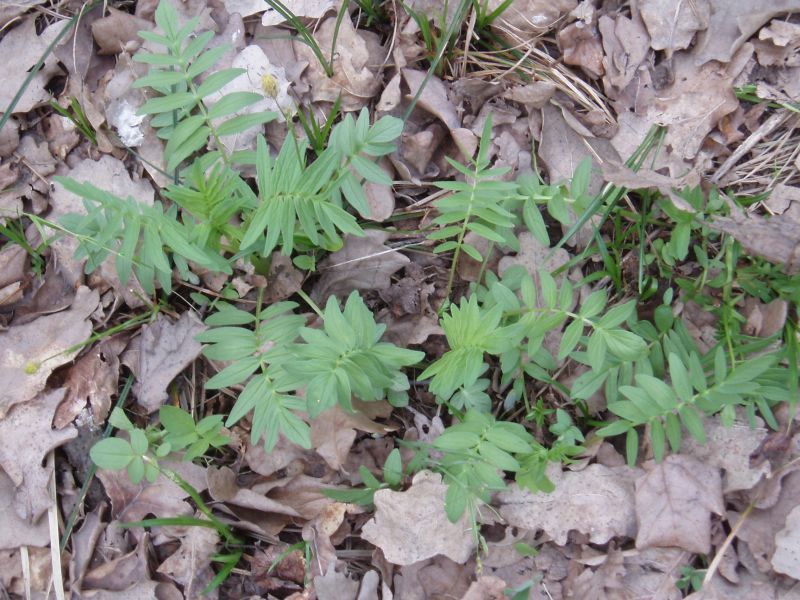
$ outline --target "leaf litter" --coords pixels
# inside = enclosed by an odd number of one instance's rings
[[[609,182],[636,189],[652,188],[694,213],[674,188],[689,182],[722,181],[733,190],[764,190],[764,200],[710,221],[710,228],[732,235],[749,252],[797,272],[800,262],[795,193],[800,182],[797,125],[785,118],[766,129],[743,100],[744,86],[796,113],[800,4],[788,1],[749,3],[637,1],[626,12],[588,2],[512,0],[488,26],[504,40],[533,39],[525,49],[539,71],[531,82],[497,72],[475,45],[459,67],[426,78],[424,35],[414,17],[394,6],[382,29],[329,3],[287,2],[324,50],[334,48],[330,78],[308,46],[295,40],[286,53],[263,32],[287,32],[286,20],[263,0],[227,0],[216,5],[187,1],[179,9],[238,45],[228,60],[248,71],[220,93],[275,90],[248,111],[276,110],[284,122],[269,124],[272,137],[285,137],[298,110],[353,112],[367,105],[400,116],[421,89],[398,149],[380,164],[387,178],[403,180],[401,187],[367,182],[364,191],[374,226],[364,237],[349,235],[317,264],[320,275],[309,282],[304,268],[276,252],[266,270],[239,269],[232,283],[248,311],[259,293],[268,305],[306,290],[316,302],[360,290],[396,345],[422,347],[437,359],[443,351],[441,263],[419,261],[419,238],[404,242],[403,227],[424,228],[431,180],[455,174],[443,157],[471,157],[488,114],[494,115],[491,157],[517,170],[541,163],[551,185],[570,181],[585,156],[603,167],[590,173],[592,194]],[[705,420],[705,444],[686,436],[678,453],[654,463],[651,448],[638,467],[623,466],[600,451],[566,470],[550,468],[554,492],[532,492],[514,483],[491,498],[478,523],[448,520],[442,476],[425,471],[378,490],[366,508],[332,500],[323,490],[349,490],[379,476],[396,444],[406,465],[414,452],[394,441],[435,440],[443,428],[439,407],[422,390],[409,409],[361,406],[355,415],[336,407],[311,422],[309,450],[281,437],[271,454],[249,441],[249,421],[229,426],[231,437],[220,466],[173,466],[226,519],[255,540],[251,566],[210,597],[245,597],[250,592],[308,599],[428,598],[445,593],[463,600],[486,598],[680,598],[681,568],[728,550],[704,587],[687,598],[791,598],[800,581],[797,443],[792,417],[781,416],[781,436],[748,415]],[[81,469],[64,447],[80,433],[98,439],[128,371],[136,378],[128,404],[137,424],[154,423],[163,404],[181,404],[200,416],[224,409],[225,395],[199,396],[204,375],[196,335],[206,329],[183,298],[195,292],[231,299],[225,284],[203,286],[202,273],[171,307],[134,332],[92,339],[92,333],[155,305],[134,278],[122,284],[110,258],[89,278],[68,237],[48,244],[42,270],[33,274],[34,255],[10,243],[3,229],[0,350],[0,495],[8,508],[0,519],[2,591],[21,597],[25,585],[43,593],[50,579],[48,510],[54,507],[49,484],[55,476],[61,506],[69,506],[66,471]],[[0,133],[0,207],[4,226],[24,211],[52,222],[68,212],[85,212],[82,201],[49,178],[63,173],[150,205],[171,174],[164,172],[164,145],[135,112],[145,99],[132,85],[140,30],[152,30],[155,2],[140,0],[132,13],[113,7],[97,13],[47,57]],[[195,499],[165,476],[133,485],[125,473],[100,470],[79,512],[85,515],[64,558],[73,592],[96,598],[198,597],[218,570],[219,535],[211,528],[172,525],[124,532],[118,522],[200,515]],[[36,18],[40,0],[0,8],[0,50],[16,59],[1,76],[0,109],[6,110],[27,74],[68,20]],[[517,247],[497,248],[489,272],[560,270],[559,286],[591,273],[571,269],[571,258],[592,242],[593,226],[586,223],[573,241],[555,251],[527,232],[516,232]],[[743,303],[746,332],[767,341],[796,320],[796,301],[764,299]],[[654,161],[638,174],[620,167],[654,124],[667,130]],[[65,105],[77,88],[99,143],[87,143],[74,120],[47,113],[51,97]],[[717,321],[706,308],[687,301],[683,316],[689,330],[713,347]],[[437,14],[437,4],[412,2],[441,29],[456,12]],[[461,286],[485,276],[479,262],[457,269]],[[254,138],[222,139],[228,150],[252,150]],[[537,39],[564,63],[555,67],[535,46]],[[31,247],[40,244],[42,231],[30,226],[24,235]],[[478,531],[487,548],[481,573],[477,567]],[[559,330],[543,346],[557,354],[563,335]],[[486,381],[490,393],[506,392],[509,382]],[[310,564],[300,551],[282,554],[291,542],[309,550]],[[124,146],[139,147],[144,163]]]

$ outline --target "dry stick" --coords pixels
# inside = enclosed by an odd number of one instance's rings
[[[788,116],[785,112],[781,111],[773,115],[766,121],[743,142],[725,161],[711,178],[712,183],[718,183],[723,176],[747,153],[759,142],[777,128]]]

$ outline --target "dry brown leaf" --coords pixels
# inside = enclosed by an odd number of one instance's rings
[[[6,110],[16,93],[21,89],[30,69],[43,57],[48,46],[69,23],[68,19],[60,19],[42,31],[41,35],[37,34],[35,15],[30,15],[19,25],[6,32],[0,43],[0,56],[7,57],[4,67],[0,72],[0,107]],[[42,68],[35,75],[13,110],[14,113],[26,113],[37,107],[47,103],[51,96],[50,92],[44,88],[51,78],[62,72],[54,55],[50,54],[44,61]]]
[[[334,0],[283,0],[283,4],[291,14],[301,18],[318,19],[337,5]],[[262,0],[265,6],[263,9],[253,10],[250,14],[263,10],[265,11],[262,17],[262,25],[266,26],[271,25],[279,25],[287,20],[271,6]],[[231,3],[240,3],[244,0],[227,0],[226,4]],[[241,16],[247,16],[243,12]],[[229,13],[232,8],[228,7]],[[254,0],[247,0],[251,2]]]
[[[759,63],[764,66],[791,67],[800,67],[800,25],[775,18],[767,27],[762,28],[759,34],[759,39],[753,42],[755,47]]]
[[[657,546],[673,546],[683,548],[691,552],[707,554],[711,548],[711,513],[723,515],[725,510],[722,494],[722,482],[718,469],[709,466],[687,455],[670,455],[659,464],[651,465],[646,475],[636,482],[636,508],[638,527],[635,546],[640,549]]]
[[[56,412],[53,426],[60,428],[73,421],[88,405],[95,425],[99,426],[104,423],[111,407],[111,399],[118,391],[119,369],[119,355],[127,345],[129,337],[124,335],[117,335],[102,341],[95,346],[71,367],[63,385],[67,390],[67,394]]]
[[[155,323],[143,326],[140,336],[133,346],[134,350],[129,349],[124,355],[123,361],[131,366],[136,376],[134,390],[138,404],[150,412],[156,411],[168,397],[167,387],[174,378],[198,357],[202,349],[202,345],[194,337],[207,328],[192,311],[187,311],[174,323],[160,313]]]
[[[208,490],[213,499],[219,502],[224,502],[230,505],[270,513],[287,515],[293,517],[300,517],[299,513],[289,505],[282,504],[252,490],[240,487],[237,483],[235,473],[228,467],[223,466],[219,468],[210,467],[207,472]]]
[[[623,578],[626,573],[626,569],[624,565],[624,557],[622,552],[612,548],[606,556],[602,557],[603,561],[596,570],[586,569],[576,578],[568,590],[569,595],[584,600],[604,600],[623,594]]]
[[[110,6],[108,16],[98,19],[92,23],[91,28],[93,37],[99,47],[98,54],[117,54],[125,52],[132,55],[141,45],[142,41],[138,34],[139,30],[149,31],[154,27],[151,22]]]
[[[618,15],[613,19],[607,15],[602,15],[598,21],[598,28],[602,36],[603,47],[605,54],[603,64],[605,71],[604,84],[606,92],[611,93],[611,87],[621,91],[633,80],[640,65],[645,60],[650,47],[649,38],[641,20],[634,17],[630,19],[622,15]]]
[[[466,593],[475,573],[475,562],[471,561],[464,565],[458,564],[443,556],[438,556],[431,559],[401,567],[393,577],[395,598],[399,600],[416,600],[420,599],[431,600],[438,598],[459,598]]]
[[[335,470],[341,470],[347,459],[356,436],[356,430],[383,435],[395,429],[370,420],[357,406],[356,412],[349,413],[337,405],[311,422],[311,432],[312,446],[331,468]]]
[[[441,481],[441,475],[423,471],[414,476],[411,487],[402,493],[387,489],[376,491],[374,498],[376,508],[375,517],[362,527],[362,538],[380,547],[389,562],[399,565],[408,565],[441,554],[458,563],[465,563],[473,553],[474,540],[465,515],[455,524],[449,521],[444,508],[444,501],[447,488]]]
[[[148,558],[149,534],[145,533],[141,537],[136,548],[130,552],[117,558],[105,562],[94,568],[86,574],[83,580],[84,589],[98,589],[112,591],[126,591],[142,582],[150,580],[148,564]]]
[[[735,214],[732,218],[718,217],[712,220],[709,224],[713,229],[733,236],[747,251],[760,256],[771,262],[784,265],[787,272],[791,274],[800,271],[800,224],[790,219],[780,218],[768,218]]]
[[[709,62],[698,68],[691,54],[677,53],[672,62],[674,77],[673,84],[660,90],[647,110],[646,118],[650,121],[669,127],[663,142],[673,149],[676,156],[684,160],[694,160],[706,136],[718,123],[722,117],[735,111],[740,105],[733,91],[733,81],[743,69],[752,52],[752,45],[742,49],[727,66]],[[684,174],[682,170],[673,174],[677,176]]]
[[[758,569],[765,573],[769,573],[773,568],[771,561],[775,554],[778,533],[787,528],[787,521],[790,514],[795,510],[799,503],[800,493],[800,472],[794,471],[784,477],[777,501],[770,507],[765,509],[755,508],[744,521],[738,533],[738,539],[745,543]],[[729,513],[728,518],[731,525],[735,524],[740,517],[734,513]],[[788,559],[788,555],[778,556],[780,560]],[[795,525],[791,524],[787,533],[793,529]]]
[[[466,593],[462,596],[461,600],[504,600],[508,597],[503,593],[506,589],[506,582],[497,577],[484,575],[480,577],[474,582],[470,586]]]
[[[8,509],[15,501],[16,487],[14,482],[0,469],[0,506],[6,507],[0,513],[0,550],[12,550],[22,545],[27,546],[43,547],[49,545],[49,528],[47,518],[43,517],[32,523],[18,515],[16,510]]]
[[[727,494],[735,491],[752,489],[763,476],[769,476],[771,471],[769,463],[765,462],[756,467],[751,466],[750,456],[757,449],[768,433],[764,427],[751,428],[746,422],[737,421],[729,427],[723,426],[719,417],[705,419],[706,443],[701,444],[692,437],[686,436],[682,439],[681,453],[692,456],[707,465],[724,469],[725,473],[723,480],[723,493]]]
[[[539,36],[545,33],[563,17],[578,6],[577,0],[515,0],[506,7],[492,23],[492,27],[502,36],[506,28],[523,37]],[[504,4],[504,0],[489,0],[488,9],[490,13],[499,9]]]
[[[361,30],[356,31],[350,18],[345,18],[337,26],[337,18],[333,16],[322,22],[313,35],[320,47],[331,49],[337,28],[336,54],[332,66],[334,74],[332,78],[327,77],[318,60],[309,47],[305,43],[295,42],[295,50],[298,60],[307,62],[308,66],[303,75],[310,88],[313,102],[334,102],[341,95],[341,110],[346,112],[357,110],[365,106],[380,90],[381,82],[377,76],[377,69],[381,65],[385,51],[374,33]]]
[[[634,537],[636,530],[633,481],[639,471],[625,467],[610,468],[595,464],[579,472],[549,473],[556,489],[551,493],[538,492],[534,493],[513,483],[508,490],[499,494],[497,500],[500,514],[510,525],[530,530],[544,530],[559,545],[566,545],[569,532],[575,530],[588,535],[592,543],[601,544],[607,543],[613,536]]]
[[[19,516],[31,522],[36,521],[51,504],[50,495],[47,490],[52,469],[52,464],[44,465],[46,455],[52,450],[77,436],[77,431],[73,426],[60,430],[53,430],[51,426],[55,410],[66,392],[64,388],[42,394],[32,401],[15,406],[0,422],[0,440],[4,440],[0,448],[0,464],[17,488],[15,496],[14,508]]]
[[[159,517],[173,517],[193,514],[190,505],[183,500],[189,495],[172,481],[162,475],[152,483],[145,481],[133,485],[125,471],[110,471],[99,469],[97,474],[112,504],[112,517],[122,522],[139,521],[149,514]],[[199,492],[206,489],[205,469],[190,463],[163,463],[163,466],[175,470]]]
[[[27,592],[26,588],[29,583],[32,598],[45,598],[52,585],[52,560],[49,548],[30,547],[28,551],[27,561],[30,573],[23,574],[21,552],[17,550],[0,551],[0,589],[14,597],[24,598]]]
[[[784,528],[775,535],[775,551],[771,559],[771,563],[776,572],[784,574],[796,579],[800,579],[800,506],[793,509],[787,516]]]
[[[749,335],[767,338],[781,332],[785,324],[788,313],[788,301],[779,298],[765,304],[761,302],[756,297],[749,297],[745,300],[743,312],[747,319],[743,330]]]
[[[459,128],[461,124],[455,107],[448,97],[447,89],[442,81],[434,76],[426,81],[427,72],[407,68],[402,70],[403,78],[409,88],[409,99],[415,97],[423,83],[425,85],[417,103],[420,108],[439,118],[450,131]]]
[[[0,380],[4,384],[5,392],[0,399],[0,419],[14,405],[31,399],[44,388],[50,373],[57,367],[70,361],[75,352],[67,353],[68,349],[86,340],[91,334],[92,326],[88,318],[98,305],[98,293],[82,286],[77,292],[72,305],[68,310],[40,317],[30,323],[0,332]]]
[[[76,593],[80,593],[84,575],[89,567],[97,545],[98,540],[106,527],[103,517],[108,505],[103,501],[95,510],[86,514],[80,528],[76,529],[70,539],[72,551],[72,555],[69,564],[69,571],[70,589]]]
[[[688,48],[692,41],[696,32],[704,30],[708,27],[711,14],[711,8],[709,0],[694,0],[688,3],[681,0],[638,0],[637,5],[638,10],[651,38],[651,45],[654,50],[666,50],[669,57],[676,50]]]
[[[388,232],[377,230],[367,230],[364,237],[346,235],[343,247],[320,262],[318,269],[321,276],[313,288],[311,296],[316,302],[323,303],[330,295],[346,296],[353,290],[384,290],[390,287],[392,275],[410,262],[408,258],[396,250],[384,245],[390,236]]]
[[[763,25],[774,17],[785,13],[800,11],[800,0],[759,0],[756,5],[750,0],[709,0],[711,12],[708,28],[698,36],[698,40],[693,52],[696,65],[702,65],[709,61],[729,62],[740,47]]]
[[[358,580],[349,578],[344,572],[337,572],[333,563],[328,568],[324,575],[314,577],[313,582],[318,600],[356,600],[359,588],[359,584]]]
[[[566,64],[578,66],[592,79],[602,77],[605,71],[603,63],[604,52],[600,37],[595,27],[587,25],[580,20],[565,27],[558,32],[557,37],[558,46],[562,53],[563,59]]]
[[[173,532],[177,530],[177,537],[180,542],[180,547],[163,562],[157,569],[158,573],[166,575],[182,586],[184,598],[198,598],[202,597],[214,600],[220,596],[217,588],[208,593],[204,593],[205,588],[210,584],[215,575],[211,567],[211,558],[215,554],[220,537],[216,530],[206,527],[188,526],[171,528]],[[202,518],[201,514],[196,514],[196,518]]]

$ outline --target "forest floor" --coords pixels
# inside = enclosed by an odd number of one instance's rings
[[[352,0],[175,0],[172,10],[154,0],[22,0],[0,3],[0,353],[0,586],[0,598],[262,598],[320,600],[800,599],[800,439],[797,426],[800,271],[800,2],[793,0],[580,0]]]

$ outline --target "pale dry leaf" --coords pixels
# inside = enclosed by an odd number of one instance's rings
[[[311,426],[311,434],[312,446],[331,468],[335,470],[341,469],[346,461],[351,448],[356,436],[356,430],[384,435],[394,429],[380,424],[371,420],[360,411],[349,413],[337,405],[312,421]]]
[[[598,28],[602,36],[602,41],[605,54],[603,65],[605,70],[604,85],[606,92],[610,94],[613,87],[617,90],[623,90],[634,78],[639,67],[647,56],[650,46],[649,37],[641,20],[634,17],[630,19],[622,15],[618,15],[613,19],[607,15],[602,15],[598,21]]]
[[[773,568],[770,562],[776,550],[777,534],[786,528],[788,516],[796,509],[800,495],[800,472],[792,471],[781,480],[781,488],[777,499],[768,509],[757,508],[752,510],[739,529],[738,537],[741,542],[745,543],[759,570],[763,572],[770,572]],[[729,513],[728,518],[732,525],[738,521],[740,516],[734,513]]]
[[[99,469],[97,474],[111,502],[112,508],[111,517],[123,522],[139,521],[149,514],[159,517],[173,517],[191,515],[193,510],[184,499],[188,497],[187,493],[162,474],[152,484],[145,480],[136,485],[131,482],[125,470],[113,471]],[[162,466],[174,470],[199,492],[206,489],[206,480],[205,469],[191,463],[171,463],[162,461]]]
[[[349,577],[343,572],[339,572],[335,570],[335,565],[331,563],[324,575],[314,577],[314,587],[318,600],[356,600],[359,587],[359,583],[357,579],[353,579]]]
[[[338,4],[333,0],[283,0],[283,3],[290,13],[301,18],[319,19]],[[287,20],[273,8],[268,6],[262,17],[262,25],[266,26],[271,25],[279,25]],[[236,0],[235,1],[240,2],[243,0]]]
[[[498,16],[492,23],[492,28],[502,36],[505,29],[509,29],[517,34],[526,37],[537,36],[545,33],[567,14],[576,8],[578,4],[577,0],[514,0],[506,6],[503,0],[489,0],[487,9],[490,13],[504,7]]]
[[[417,101],[419,107],[440,119],[450,131],[460,127],[460,120],[455,107],[448,97],[447,89],[442,81],[434,76],[425,81],[427,74],[423,71],[406,68],[402,70],[403,78],[409,88],[409,99],[415,97],[421,87],[425,86]]]
[[[613,548],[602,558],[603,562],[596,570],[586,569],[573,581],[567,592],[573,597],[585,600],[605,600],[621,594],[623,586],[623,578],[626,573],[626,569],[624,565],[624,557],[621,551]]]
[[[305,463],[304,458],[307,451],[280,435],[277,443],[271,452],[267,453],[262,443],[253,444],[248,434],[245,441],[246,447],[244,458],[249,468],[263,476],[269,476],[280,470],[284,469],[288,472],[294,468],[298,468],[301,473]]]
[[[362,527],[362,537],[380,548],[389,562],[399,565],[408,565],[441,554],[458,563],[465,563],[473,553],[474,541],[465,515],[456,523],[451,523],[445,513],[444,502],[447,487],[442,483],[440,474],[423,471],[414,476],[411,487],[402,493],[386,489],[377,491],[374,496],[375,517]]]
[[[22,567],[23,563],[20,550],[0,551],[0,589],[14,597],[24,598],[27,593],[27,586],[30,585],[31,598],[45,598],[52,584],[52,561],[50,549],[44,548],[28,547],[27,565],[30,572],[23,574]]]
[[[20,141],[19,130],[20,127],[19,122],[16,118],[9,118],[8,120],[0,132],[0,158],[6,158],[12,155],[18,146]]]
[[[356,600],[379,600],[378,590],[380,583],[380,576],[377,570],[368,570],[361,579],[360,589]],[[388,599],[385,593],[383,597]]]
[[[69,23],[69,19],[62,19],[55,22],[38,35],[36,27],[36,15],[30,15],[19,25],[6,32],[0,43],[0,56],[11,58],[0,72],[0,106],[4,111],[9,106],[16,93],[20,90],[31,69],[44,54],[48,46]],[[51,95],[45,87],[52,78],[62,72],[54,55],[50,54],[30,83],[13,110],[13,113],[26,113],[37,107],[47,103]]]
[[[229,14],[237,13],[242,17],[250,16],[264,11],[271,10],[269,4],[264,0],[223,0],[226,9]]]
[[[502,95],[506,99],[536,108],[542,108],[553,96],[556,90],[556,86],[552,82],[546,81],[536,81],[529,84],[512,86]]]
[[[36,521],[50,506],[50,495],[47,490],[53,465],[45,466],[45,457],[52,450],[77,436],[77,430],[73,427],[68,427],[61,430],[53,430],[51,425],[55,411],[64,396],[66,390],[62,388],[38,396],[34,400],[14,406],[0,422],[0,440],[4,440],[0,447],[0,465],[16,486],[14,508],[19,516],[31,522]]]
[[[729,62],[740,47],[767,22],[774,17],[782,14],[800,11],[800,0],[760,0],[756,5],[750,0],[709,0],[711,11],[708,28],[700,34],[693,52],[695,64],[699,66],[711,61]]]
[[[459,598],[467,592],[469,586],[475,575],[475,561],[470,561],[466,564],[459,564],[443,556],[436,557],[399,568],[393,578],[394,588],[394,597],[398,600],[430,600],[441,598]]]
[[[705,464],[692,457],[683,455],[670,455],[659,464],[651,465],[647,473],[636,482],[636,509],[638,528],[636,547],[640,549],[657,546],[673,546],[683,548],[691,552],[707,554],[711,547],[711,514],[723,515],[725,510],[722,494],[722,481],[718,469]]]
[[[99,540],[107,525],[103,518],[108,506],[103,501],[95,509],[85,515],[82,525],[73,532],[71,540],[72,555],[69,562],[69,571],[70,589],[80,595],[83,578],[90,564]]]
[[[368,181],[362,184],[369,208],[369,214],[364,216],[369,220],[377,222],[383,222],[391,216],[395,208],[395,197],[392,187],[378,183]],[[378,165],[385,174],[391,179],[394,177],[394,171],[391,166],[391,162],[384,157],[379,160]]]
[[[771,469],[768,461],[764,461],[760,466],[752,467],[750,461],[750,456],[759,446],[769,432],[763,427],[752,428],[745,422],[737,421],[729,427],[722,425],[720,418],[716,416],[705,419],[704,426],[707,440],[702,445],[689,435],[683,438],[681,446],[681,454],[689,455],[708,465],[723,469],[725,473],[723,480],[723,493],[727,494],[735,491],[752,489],[762,477],[770,475]]]
[[[207,328],[193,312],[187,311],[174,323],[161,313],[155,322],[144,326],[138,340],[135,363],[132,367],[136,375],[136,382],[134,389],[138,404],[150,412],[156,411],[168,397],[167,387],[174,378],[198,357],[203,347],[194,338]]]
[[[664,142],[677,150],[682,158],[688,160],[696,156],[706,136],[719,122],[721,118],[735,111],[740,106],[733,90],[733,81],[744,67],[752,52],[752,46],[743,48],[725,68],[715,63],[705,65],[698,70],[690,55],[684,54],[677,55],[673,60],[674,80],[673,84],[658,93],[648,111],[648,117],[660,125],[665,125],[669,128]]]
[[[466,593],[462,596],[461,600],[504,600],[508,597],[503,593],[506,589],[506,582],[497,577],[489,575],[482,575],[474,582],[470,586]]]
[[[557,41],[565,63],[571,65],[580,67],[590,78],[595,79],[603,76],[605,72],[603,62],[604,54],[601,39],[594,27],[587,26],[579,21],[571,24],[560,30],[557,35]]]
[[[759,33],[759,39],[754,41],[758,62],[763,66],[790,67],[800,67],[800,25],[775,18],[768,27],[763,27]]]
[[[47,379],[53,370],[71,360],[77,350],[66,351],[84,341],[91,335],[92,327],[89,317],[97,306],[99,298],[97,292],[81,286],[77,292],[70,309],[41,317],[29,323],[0,332],[0,381],[4,382],[5,392],[0,399],[0,419],[16,404],[30,400],[45,387]]]
[[[605,544],[614,536],[634,537],[636,530],[633,481],[640,471],[626,467],[609,468],[596,463],[579,472],[549,472],[550,478],[556,486],[553,493],[536,492],[511,484],[508,491],[501,492],[497,498],[499,513],[510,525],[530,530],[544,530],[559,545],[566,545],[569,532],[574,530],[588,535],[592,543]]]
[[[688,48],[692,41],[696,32],[704,30],[708,27],[711,14],[711,8],[709,0],[694,0],[688,3],[681,0],[638,0],[637,5],[638,10],[651,38],[651,45],[654,50],[666,50],[669,56],[676,50]]]
[[[785,324],[788,313],[788,301],[778,298],[768,303],[763,303],[754,297],[748,297],[745,301],[742,313],[747,320],[744,326],[744,330],[746,334],[759,337],[766,338],[773,336],[782,331]]]
[[[681,575],[680,568],[688,563],[691,559],[691,553],[675,548],[650,548],[643,551],[624,552],[625,556],[625,573],[622,580],[623,588],[630,598],[636,598],[652,600],[679,600],[682,596],[682,592],[677,588],[676,583]]]
[[[392,275],[411,261],[406,256],[385,245],[389,237],[388,232],[377,230],[367,230],[363,237],[346,235],[343,247],[320,262],[318,270],[322,275],[313,288],[311,296],[317,302],[323,303],[330,295],[345,296],[354,290],[384,290],[390,286]]]
[[[314,519],[322,513],[328,505],[332,504],[334,501],[325,495],[322,490],[323,480],[303,474],[299,474],[253,486],[253,491],[267,495],[271,499],[291,508],[297,511],[303,519],[308,520]]]
[[[157,569],[158,573],[166,575],[182,586],[185,598],[198,598],[203,597],[215,600],[220,596],[217,588],[205,594],[204,590],[214,578],[215,574],[210,565],[212,557],[216,552],[220,537],[217,531],[208,527],[189,526],[173,528],[179,531],[177,537],[180,542],[179,548],[165,560]],[[194,517],[202,519],[202,515],[197,513]]]
[[[95,20],[91,25],[92,35],[99,48],[98,55],[109,54],[114,55],[123,52],[132,54],[141,47],[142,39],[138,36],[138,31],[149,31],[154,27],[151,22],[110,6],[108,16]]]
[[[286,515],[292,517],[300,517],[299,513],[289,505],[284,505],[250,489],[240,487],[236,480],[236,474],[228,467],[223,466],[219,468],[210,467],[207,472],[208,491],[212,498],[219,502],[224,502],[230,505],[270,513]]]
[[[0,550],[12,550],[22,545],[27,546],[44,547],[49,544],[49,528],[46,516],[31,523],[18,515],[16,510],[11,510],[7,508],[14,504],[17,491],[15,483],[0,469],[0,506],[7,507],[0,511]]]
[[[315,558],[311,570],[314,575],[321,575],[328,572],[329,568],[340,563],[335,545],[343,540],[350,532],[349,523],[345,523],[344,519],[347,514],[364,512],[357,505],[338,502],[332,502],[324,507],[320,513],[302,527],[302,538],[315,549]]]
[[[310,87],[311,98],[315,102],[335,102],[341,95],[341,110],[345,112],[357,110],[365,106],[381,90],[381,80],[376,76],[386,52],[375,35],[371,32],[355,29],[349,17],[344,18],[338,26],[336,16],[331,16],[322,22],[313,35],[320,47],[329,49],[333,47],[334,36],[337,29],[336,50],[332,66],[334,75],[330,79],[325,73],[317,58],[306,44],[295,41],[294,48],[299,61],[305,61],[308,65],[302,76]]]
[[[128,553],[103,563],[90,570],[84,577],[83,582],[84,589],[98,589],[112,591],[126,591],[144,581],[149,581],[148,555],[149,534],[145,533],[140,539],[136,548]]]
[[[88,405],[95,425],[99,426],[104,423],[111,407],[111,399],[118,391],[119,369],[119,354],[124,350],[129,338],[123,335],[117,335],[102,341],[95,346],[71,367],[63,385],[67,390],[66,396],[56,412],[53,426],[60,428],[73,421]]]
[[[778,532],[775,536],[775,551],[771,559],[771,563],[776,572],[784,574],[796,579],[800,579],[800,506],[793,509],[788,515],[783,529]]]

